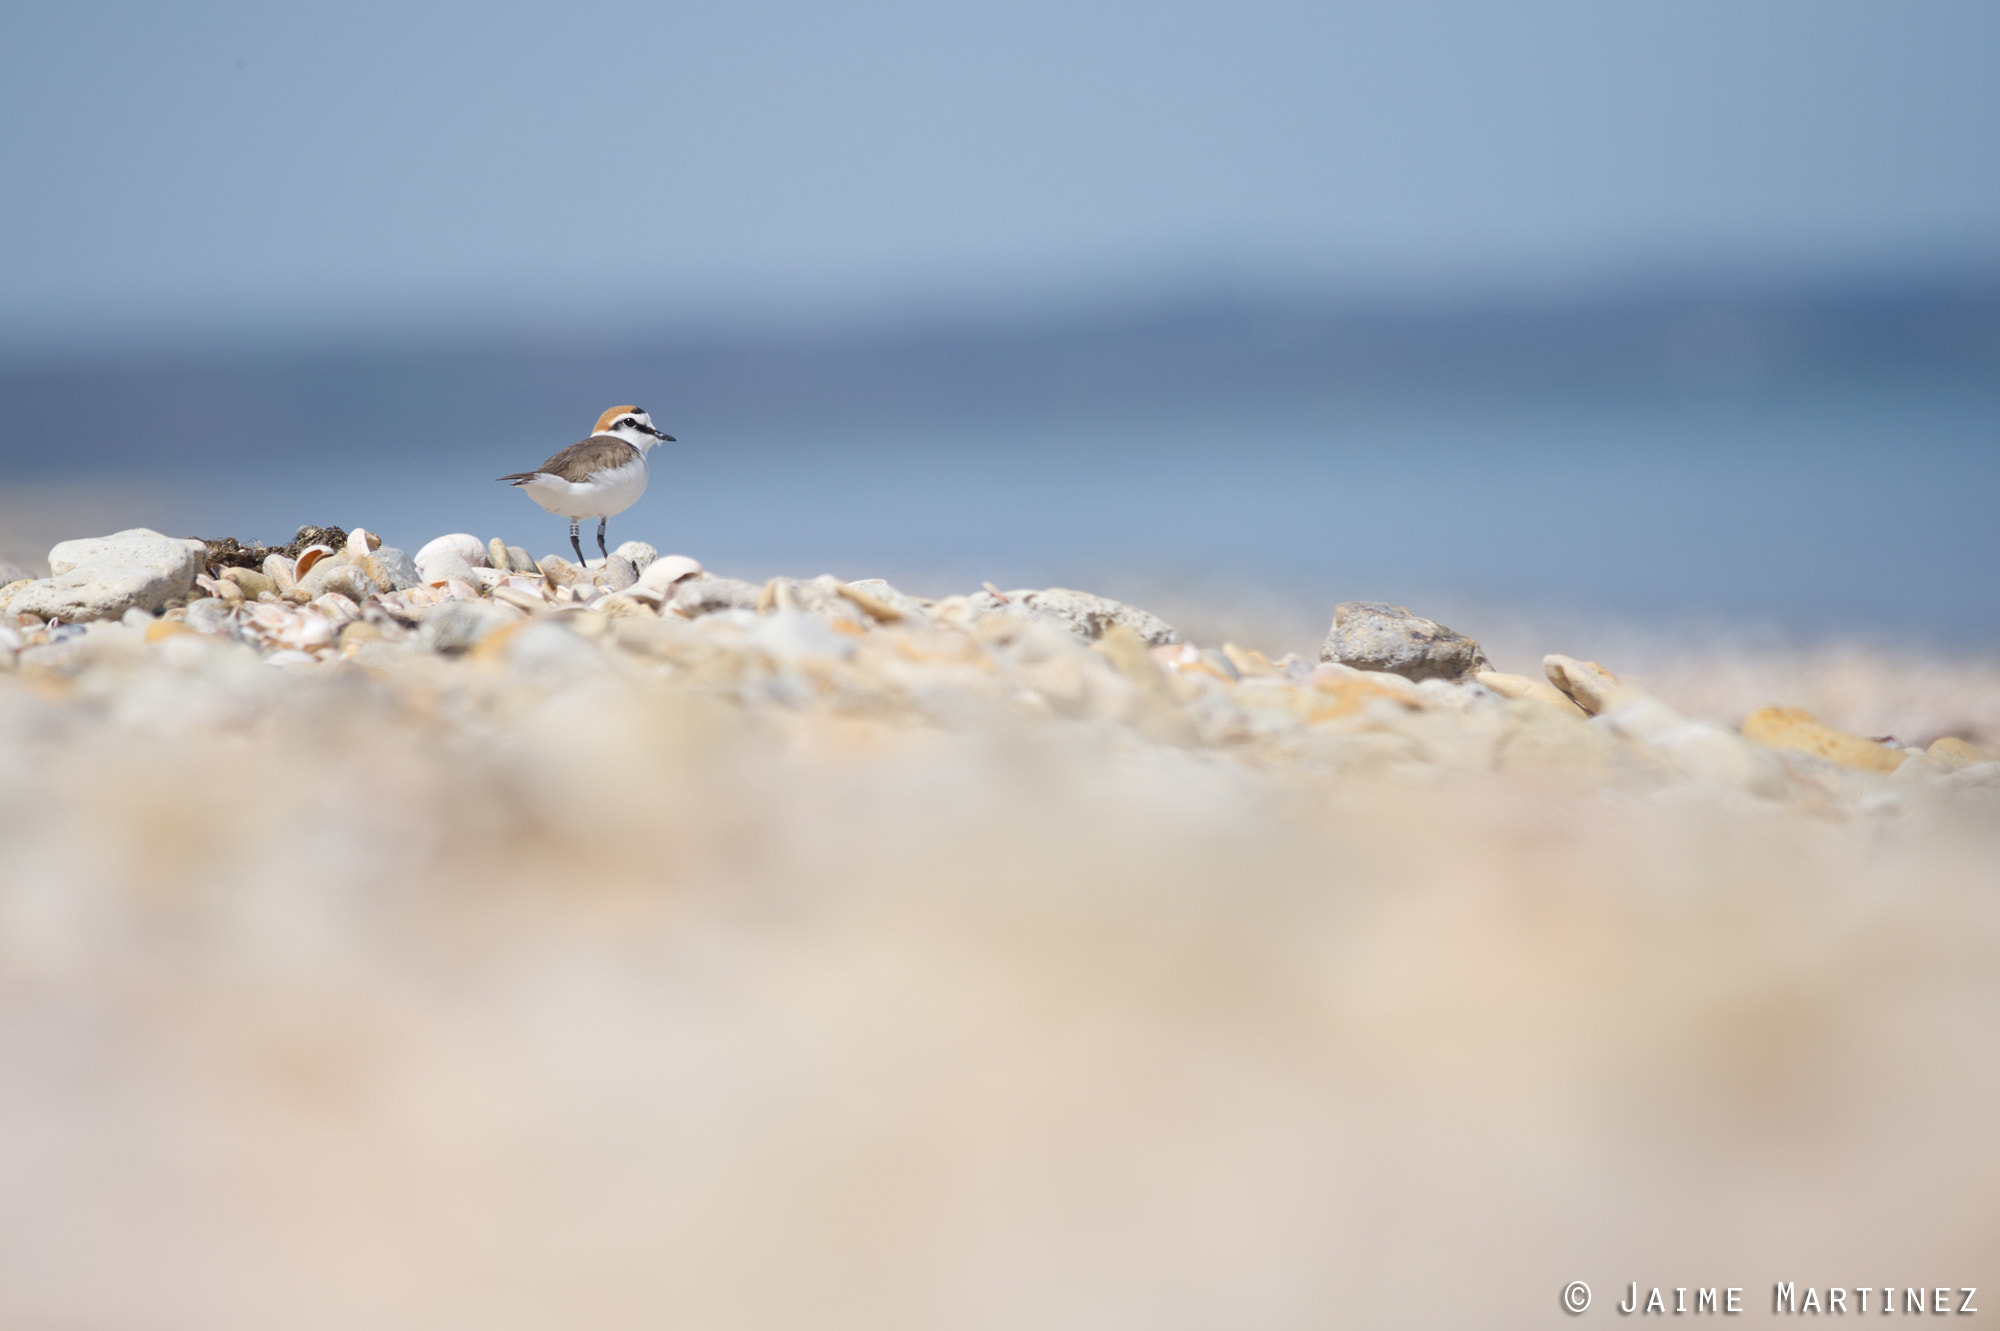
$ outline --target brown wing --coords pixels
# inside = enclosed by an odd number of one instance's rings
[[[546,474],[574,483],[585,481],[595,474],[628,464],[641,456],[633,446],[616,437],[599,435],[591,437],[565,448],[551,457],[537,471],[513,474],[497,478],[519,484],[537,475]]]

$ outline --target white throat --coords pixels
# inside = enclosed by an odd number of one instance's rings
[[[661,442],[656,436],[630,426],[620,426],[604,432],[629,444],[639,451],[643,458],[651,448]]]

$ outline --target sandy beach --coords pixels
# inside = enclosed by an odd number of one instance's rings
[[[1654,661],[1657,678],[1562,655],[1545,675],[1426,680],[1197,640],[1134,607],[1011,591],[921,601],[883,583],[737,582],[631,545],[606,565],[496,568],[507,547],[462,539],[445,578],[396,578],[394,554],[350,532],[306,561],[360,595],[280,589],[205,563],[179,604],[56,629],[15,622],[0,679],[0,1063],[0,1322],[27,1327],[1078,1326],[1550,1325],[1569,1281],[1589,1281],[1602,1317],[1628,1287],[1738,1288],[1749,1315],[1769,1316],[1773,1288],[1978,1285],[2000,1238],[1990,1033],[2000,1011],[1995,663],[1864,653]],[[1866,750],[1829,757],[1744,737],[1760,706],[1802,707]]]

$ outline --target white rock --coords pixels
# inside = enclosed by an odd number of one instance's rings
[[[420,585],[425,581],[412,557],[401,549],[385,545],[374,552],[373,558],[391,577],[391,590],[401,591]]]
[[[424,582],[435,582],[446,576],[459,576],[454,573],[432,573],[432,564],[448,554],[454,555],[466,565],[473,568],[489,567],[488,546],[473,535],[462,533],[455,533],[436,538],[421,548],[414,557],[414,562]]]
[[[484,570],[484,564],[474,565],[465,560],[457,550],[447,549],[433,553],[428,561],[417,564],[424,584],[433,585],[453,580],[470,585],[478,585],[478,574]]]
[[[643,573],[659,556],[655,547],[646,542],[634,540],[622,543],[611,552],[616,555],[622,556],[629,561],[637,572]]]
[[[165,536],[150,529],[132,529],[111,535],[59,543],[50,552],[51,577],[31,583],[11,597],[7,611],[74,622],[119,617],[134,607],[154,612],[189,593],[202,567],[202,545]]]

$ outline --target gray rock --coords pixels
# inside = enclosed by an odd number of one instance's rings
[[[1393,673],[1414,681],[1437,679],[1458,682],[1490,667],[1477,641],[1399,606],[1372,602],[1344,602],[1336,607],[1331,629],[1320,650],[1320,660],[1362,669]]]
[[[422,620],[419,630],[419,641],[427,650],[447,654],[462,653],[470,649],[495,630],[522,617],[519,612],[478,601],[448,601],[431,610]]]
[[[638,571],[631,560],[615,550],[603,564],[600,571],[601,584],[607,591],[616,592],[633,586],[638,580]]]
[[[670,606],[691,619],[718,611],[738,609],[755,611],[761,588],[753,584],[730,578],[702,574],[680,580],[674,586]]]
[[[1065,588],[1007,592],[1004,604],[998,607],[1036,619],[1055,623],[1084,640],[1097,640],[1114,624],[1128,628],[1151,647],[1181,641],[1178,632],[1156,616],[1137,607],[1105,597]]]
[[[422,585],[423,579],[412,557],[406,552],[397,548],[385,546],[374,552],[374,557],[391,578],[391,591],[399,591]]]
[[[189,594],[202,567],[203,549],[200,543],[170,538],[149,529],[132,529],[109,536],[64,542],[50,550],[51,577],[33,582],[16,592],[8,604],[7,611],[75,622],[121,617],[129,608],[157,611]]]

